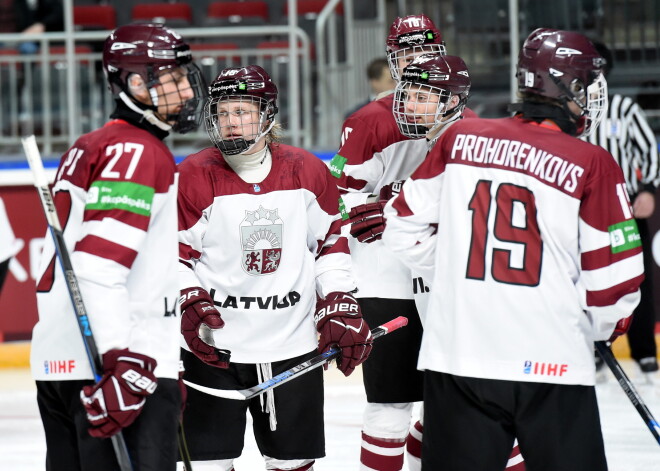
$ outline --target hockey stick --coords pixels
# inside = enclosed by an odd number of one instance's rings
[[[332,347],[329,350],[299,364],[253,387],[240,390],[225,390],[212,388],[192,383],[184,379],[184,383],[188,386],[192,388],[213,396],[229,399],[240,400],[248,400],[260,395],[293,379],[327,363],[339,356],[341,350],[337,347]],[[375,339],[407,325],[408,321],[406,317],[400,316],[371,330],[372,337]]]
[[[594,343],[598,353],[607,365],[615,377],[625,393],[659,444],[660,444],[660,426],[634,387],[632,383],[623,370],[606,342],[599,341]]]
[[[73,269],[68,250],[65,243],[63,234],[38,147],[34,135],[22,139],[22,143],[34,180],[34,185],[38,191],[48,226],[54,242],[55,248],[66,282],[90,365],[95,381],[99,382],[101,378],[102,364],[96,343],[93,336],[89,320],[79,287],[78,281]],[[119,432],[111,437],[112,442],[119,465],[121,471],[132,471],[132,466],[125,441],[122,433]]]

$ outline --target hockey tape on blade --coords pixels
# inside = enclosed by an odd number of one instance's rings
[[[217,397],[236,400],[245,400],[247,397],[236,390],[222,390],[199,385],[183,379],[184,384],[192,388],[204,393]]]

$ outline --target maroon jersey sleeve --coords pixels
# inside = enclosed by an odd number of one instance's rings
[[[393,143],[407,139],[399,131],[392,112],[393,94],[392,94],[366,105],[348,118],[342,127],[341,146],[331,161],[329,166],[331,174],[338,179],[337,185],[343,190],[361,190],[369,183],[362,178],[357,171],[362,164],[374,158],[374,156]]]

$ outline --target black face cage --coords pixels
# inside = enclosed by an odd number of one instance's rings
[[[177,114],[173,116],[168,116],[168,120],[172,118],[175,122],[172,127],[173,131],[183,134],[193,131],[199,126],[201,120],[206,94],[207,86],[201,71],[195,64],[190,63],[182,66],[187,72],[187,78],[194,95],[194,97],[186,101],[183,106]]]
[[[147,70],[148,77],[143,77],[151,99],[151,105],[145,104],[136,100],[131,92],[127,92],[136,106],[142,109],[150,109],[157,115],[159,120],[165,123],[172,123],[171,130],[183,134],[195,130],[200,124],[207,87],[200,69],[194,63],[187,63],[179,66],[161,70],[158,76],[154,76],[153,69],[150,65]],[[164,116],[157,114],[159,104],[181,104],[181,108],[175,113],[169,113]],[[177,82],[172,72],[183,70],[190,87],[183,88]],[[160,93],[156,87],[170,82],[176,83],[176,89],[168,94]],[[186,100],[181,93],[191,89],[193,97]],[[128,78],[122,86],[123,89],[128,90]]]
[[[268,133],[272,124],[277,108],[264,98],[250,95],[221,95],[209,98],[204,109],[204,119],[207,132],[210,139],[221,152],[226,155],[234,155],[242,153],[247,150]],[[233,103],[239,105],[231,112],[224,110],[219,110],[223,103]],[[270,121],[271,126],[267,126]]]

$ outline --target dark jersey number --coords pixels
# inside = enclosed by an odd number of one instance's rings
[[[534,195],[528,188],[506,183],[500,184],[495,191],[495,197],[491,196],[492,180],[479,180],[468,206],[472,214],[472,232],[466,277],[472,279],[484,280],[485,276],[487,256],[491,256],[491,271],[493,279],[502,283],[531,286],[539,285],[541,269],[543,244],[536,216],[537,211]],[[489,230],[488,220],[493,199],[496,206],[493,234],[497,240],[522,245],[523,255],[522,267],[515,267],[511,265],[512,250],[493,248],[489,251],[487,245]]]

